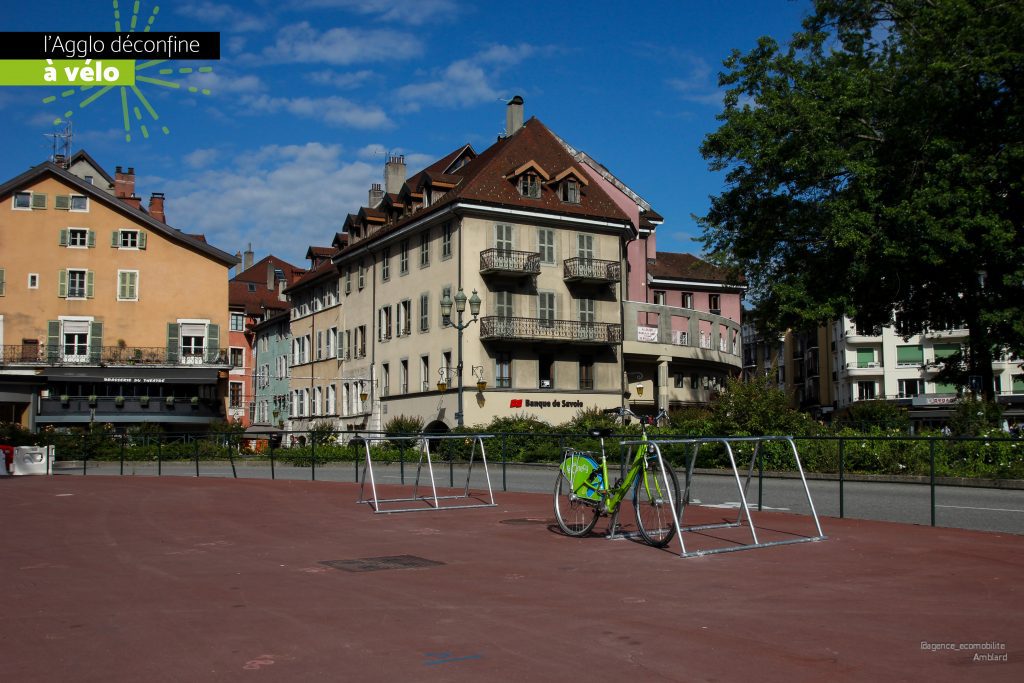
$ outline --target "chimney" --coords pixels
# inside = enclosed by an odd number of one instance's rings
[[[384,196],[384,192],[381,184],[377,183],[373,183],[370,188],[368,198],[368,206],[371,208],[376,208],[381,202]]]
[[[247,270],[252,267],[254,260],[254,253],[252,250],[251,243],[249,243],[247,249],[244,253],[244,266],[243,270]]]
[[[278,282],[278,299],[283,302],[287,301],[288,298],[284,291],[287,285],[287,280],[283,279]]]
[[[273,262],[268,260],[267,265],[267,280],[266,282],[268,290],[273,291],[275,287],[275,270]]]
[[[507,102],[506,117],[506,137],[511,136],[523,126],[524,106],[524,101],[521,96],[517,95]]]
[[[148,211],[151,217],[161,222],[166,223],[164,207],[164,193],[153,192],[150,199]]]
[[[141,198],[134,196],[130,196],[124,197],[121,200],[130,206],[136,209],[141,209]]]
[[[115,174],[115,196],[122,199],[126,198],[133,197],[135,192],[135,173],[133,167],[129,167],[125,173],[121,166],[117,166]],[[134,205],[138,208],[138,204]]]
[[[406,180],[406,168],[404,155],[390,156],[385,166],[385,192],[392,194],[398,194]]]

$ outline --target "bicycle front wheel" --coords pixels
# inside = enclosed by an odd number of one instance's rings
[[[633,492],[633,500],[638,530],[643,539],[649,544],[655,547],[665,547],[675,535],[675,523],[669,496],[677,509],[681,509],[679,484],[675,473],[667,463],[663,463],[668,482],[668,489],[657,458],[647,458],[643,468],[637,477]]]
[[[583,486],[581,482],[590,480],[590,476],[582,476],[575,471],[574,464],[592,468],[596,463],[588,459],[566,458],[559,470],[553,492],[554,511],[558,525],[566,535],[580,537],[589,534],[597,523],[599,515],[598,500],[593,491]]]

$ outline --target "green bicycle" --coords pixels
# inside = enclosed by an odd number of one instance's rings
[[[614,531],[621,505],[631,490],[638,531],[645,542],[656,547],[665,547],[675,535],[675,522],[671,504],[680,509],[680,492],[677,476],[666,462],[663,475],[657,456],[648,452],[646,443],[639,444],[625,477],[608,486],[609,477],[604,441],[613,431],[609,428],[591,430],[590,435],[599,438],[601,446],[600,463],[595,460],[592,453],[567,449],[560,467],[554,489],[554,510],[559,527],[566,535],[580,537],[591,533],[601,515],[612,515],[611,529]],[[619,415],[626,424],[629,416],[638,417],[629,409],[617,408],[604,411]],[[639,418],[642,426],[641,441],[647,441],[645,418]],[[662,409],[654,419],[655,423],[667,416]]]

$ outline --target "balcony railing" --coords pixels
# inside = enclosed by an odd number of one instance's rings
[[[164,347],[134,347],[108,346],[85,349],[83,353],[65,353],[64,346],[28,345],[5,345],[0,348],[0,365],[11,365],[83,366],[87,365],[128,366],[172,365],[176,366],[213,365],[221,366],[228,365],[228,349],[209,350],[195,353],[177,351],[173,352]]]
[[[576,257],[564,260],[564,281],[569,282],[611,283],[621,281],[621,264],[617,261],[602,260],[589,258]]]
[[[497,273],[520,276],[535,275],[540,273],[540,254],[536,252],[528,252],[493,248],[480,252],[480,274]]]
[[[615,344],[622,341],[622,328],[620,324],[534,318],[488,316],[480,318],[480,339],[485,340],[518,340],[564,342],[583,344]]]

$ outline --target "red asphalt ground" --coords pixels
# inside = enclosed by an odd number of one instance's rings
[[[384,515],[357,503],[356,484],[217,479],[55,476],[0,479],[0,605],[0,681],[513,681],[592,680],[661,681],[1024,681],[1024,538],[1012,535],[822,518],[828,540],[687,559],[628,540],[564,538],[554,526],[550,495],[498,493],[498,507]],[[407,554],[442,563],[420,568],[351,572],[321,564],[334,561]],[[754,517],[766,540],[812,534],[810,517],[765,512]],[[724,547],[750,533],[729,530],[711,536],[688,533],[688,548]],[[689,507],[687,522],[721,520],[724,510]],[[928,651],[922,643],[989,648]],[[1005,655],[1005,661],[975,661],[975,655]]]

